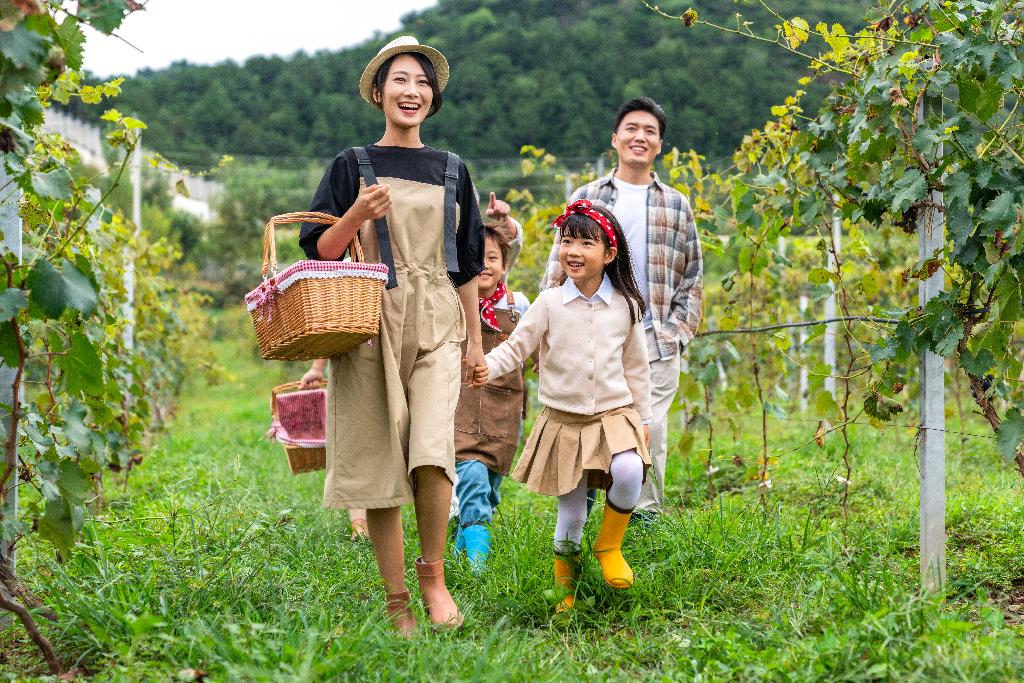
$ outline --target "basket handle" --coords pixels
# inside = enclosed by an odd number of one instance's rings
[[[300,389],[301,385],[301,381],[295,381],[276,386],[272,389],[271,406],[272,415],[276,415],[277,405],[277,398],[279,394],[286,393]],[[324,387],[326,383],[323,379],[314,383],[309,389],[316,389]]]
[[[318,212],[294,212],[274,216],[267,221],[265,228],[263,250],[263,262],[261,274],[265,280],[269,272],[276,275],[278,268],[276,256],[275,229],[277,225],[303,222],[333,225],[340,219],[332,215]],[[357,233],[349,246],[353,261],[363,263],[365,259]]]

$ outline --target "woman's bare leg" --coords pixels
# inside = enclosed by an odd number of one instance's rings
[[[429,615],[432,622],[440,624],[461,624],[461,615],[445,584],[442,560],[445,548],[452,485],[444,470],[438,467],[426,466],[414,470],[416,483],[415,494],[415,507],[421,550],[421,563],[417,563],[421,592],[429,608]],[[426,565],[436,565],[428,570]]]
[[[368,523],[369,534],[380,573],[387,595],[386,605],[388,614],[399,634],[408,638],[415,632],[416,622],[409,604],[409,595],[405,586],[403,537],[400,507],[367,510],[366,519]]]

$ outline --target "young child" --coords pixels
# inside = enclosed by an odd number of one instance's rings
[[[349,513],[351,528],[351,541],[369,541],[369,534],[366,517],[366,511],[362,509],[349,509]],[[305,389],[314,387],[324,382],[324,372],[329,359],[316,359],[309,370],[304,374],[300,381],[300,388]]]
[[[512,370],[494,378],[484,386],[462,386],[455,418],[456,471],[458,476],[456,492],[459,525],[456,537],[456,553],[465,553],[474,571],[482,570],[490,549],[490,522],[500,499],[499,487],[508,474],[518,443],[524,416],[525,389],[522,365],[516,365]],[[507,339],[531,304],[525,295],[508,289],[505,282],[510,256],[510,231],[501,229],[511,224],[507,219],[502,225],[485,226],[484,270],[477,276],[483,347],[485,353]]]
[[[566,277],[561,286],[542,291],[509,339],[485,355],[486,366],[476,365],[472,376],[475,386],[517,368],[539,347],[539,398],[545,407],[536,422],[512,476],[536,493],[558,496],[558,515],[554,535],[554,569],[556,585],[566,592],[556,611],[561,612],[573,608],[583,526],[587,517],[587,486],[607,489],[607,506],[593,547],[607,585],[626,590],[635,582],[633,572],[620,550],[629,517],[639,498],[641,485],[651,461],[648,452],[650,407],[649,370],[643,324],[645,305],[632,271],[628,246],[620,226],[612,214],[583,199],[570,204],[552,226],[559,230],[559,260]]]

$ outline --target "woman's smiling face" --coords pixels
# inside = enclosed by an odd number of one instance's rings
[[[374,96],[380,105],[389,123],[404,128],[418,127],[429,114],[433,98],[433,90],[429,79],[422,66],[416,58],[408,54],[401,54],[394,59],[384,82],[383,92],[374,91]]]

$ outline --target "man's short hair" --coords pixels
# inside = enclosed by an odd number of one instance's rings
[[[617,112],[613,131],[617,131],[622,121],[626,115],[635,111],[643,111],[649,113],[655,117],[659,125],[659,136],[663,139],[667,123],[667,118],[665,113],[661,106],[652,99],[643,95],[642,97],[632,99],[621,105]]]

